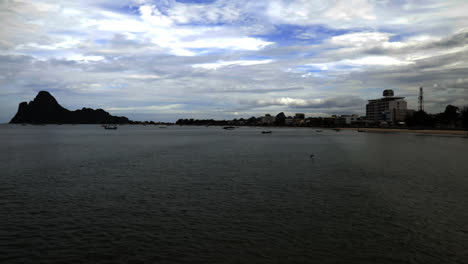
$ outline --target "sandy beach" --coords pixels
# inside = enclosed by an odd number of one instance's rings
[[[468,131],[460,130],[424,130],[406,129],[402,129],[380,128],[342,128],[340,129],[346,130],[359,131],[375,133],[407,133],[426,134],[437,135],[458,136],[468,136]]]

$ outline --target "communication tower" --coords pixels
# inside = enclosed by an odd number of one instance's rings
[[[418,104],[418,111],[424,111],[424,104],[423,91],[423,87],[420,87],[419,91]]]

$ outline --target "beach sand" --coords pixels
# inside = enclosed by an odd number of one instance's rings
[[[339,129],[355,131],[359,130],[364,132],[383,133],[407,133],[426,134],[437,135],[458,136],[468,136],[468,131],[458,130],[425,130],[405,129],[401,129],[381,128],[341,128]]]

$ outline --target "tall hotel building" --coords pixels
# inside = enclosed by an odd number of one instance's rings
[[[380,121],[395,122],[404,121],[408,112],[407,103],[404,99],[404,97],[395,97],[393,90],[383,90],[383,98],[377,99],[369,100],[366,106],[366,119],[370,121]]]

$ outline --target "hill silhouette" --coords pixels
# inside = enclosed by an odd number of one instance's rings
[[[16,114],[9,123],[23,123],[46,124],[91,124],[114,123],[118,124],[131,123],[129,119],[125,117],[115,116],[110,115],[109,113],[101,109],[96,110],[89,108],[83,108],[80,110],[71,111],[61,106],[53,96],[48,91],[40,91],[33,101],[20,103]]]

